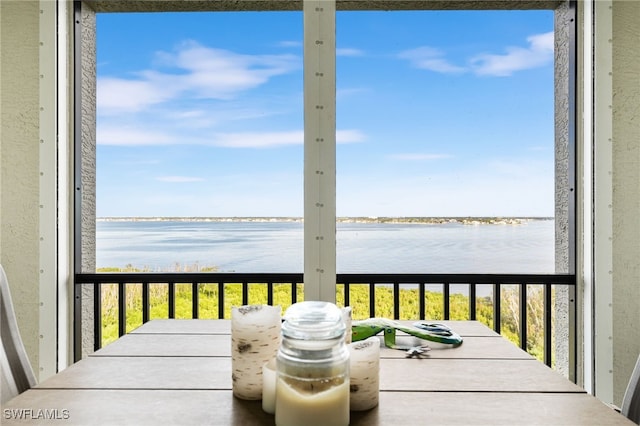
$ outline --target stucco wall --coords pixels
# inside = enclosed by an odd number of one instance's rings
[[[570,29],[573,25],[574,15],[567,1],[555,9],[554,17],[555,25],[555,82],[554,95],[555,116],[555,272],[560,273],[568,273],[570,269],[570,245],[574,242],[570,241],[570,217],[574,205],[570,201],[573,196],[573,186],[570,182],[573,175],[570,165],[573,160],[571,153],[572,145],[569,135],[569,128],[573,123],[570,115],[569,104],[570,79],[569,70],[569,64],[572,51],[571,46],[572,41]],[[573,309],[571,302],[571,290],[559,285],[556,289],[554,313],[556,322],[554,346],[555,352],[555,369],[566,377],[573,378],[570,366],[572,337],[574,330],[571,329],[569,312]]]
[[[640,350],[640,51],[640,1],[614,1],[613,6],[613,196],[613,287],[614,401],[621,401],[630,375]]]
[[[39,147],[39,39],[39,3],[35,1],[4,1],[0,2],[0,210],[0,260],[7,274],[20,330],[28,354],[37,376],[39,361]]]

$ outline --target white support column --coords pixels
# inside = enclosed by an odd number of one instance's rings
[[[599,0],[594,2],[595,13],[594,22],[594,122],[594,244],[594,324],[595,396],[606,402],[613,402],[613,314],[612,310],[613,274],[612,220],[613,216],[612,150],[613,134],[612,95],[612,0]]]
[[[39,273],[39,363],[36,373],[40,381],[57,373],[57,242],[56,221],[57,209],[57,145],[56,118],[57,98],[56,51],[57,47],[56,14],[56,2],[41,0],[39,4],[40,10],[39,35],[39,179]]]
[[[72,186],[73,166],[72,146],[70,138],[70,91],[64,90],[57,90],[57,193],[57,231],[58,235],[57,244],[57,297],[58,305],[57,342],[58,354],[57,364],[58,372],[73,363],[73,284],[71,262],[73,256],[71,243],[73,232],[71,225],[72,221],[73,203],[71,190]],[[57,61],[57,88],[67,88],[72,79],[70,72],[73,57],[70,53],[70,43],[72,31],[73,6],[71,2],[65,1],[57,1],[57,47],[56,51]]]
[[[594,111],[593,78],[593,66],[594,62],[593,47],[593,0],[586,0],[581,4],[582,28],[582,60],[581,69],[583,78],[582,95],[582,102],[583,108],[579,109],[582,116],[582,145],[581,149],[582,173],[581,211],[582,215],[581,250],[581,270],[578,276],[582,278],[583,284],[581,291],[576,294],[582,294],[582,301],[579,305],[582,309],[582,320],[583,332],[579,334],[583,337],[582,380],[582,385],[589,393],[594,394],[594,320],[593,316],[594,296],[594,276],[593,207],[594,203],[593,176],[593,115]]]
[[[336,263],[336,130],[336,104],[335,93],[336,81],[335,58],[335,0],[304,0],[304,254],[304,272],[305,300],[321,300],[335,303]]]

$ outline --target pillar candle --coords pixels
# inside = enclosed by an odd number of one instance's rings
[[[379,375],[380,353],[380,340],[376,335],[365,340],[351,343],[349,346],[350,356],[350,410],[355,411],[362,411],[370,409],[378,405],[379,397]]]
[[[346,327],[345,332],[345,344],[348,344],[352,342],[352,307],[348,306],[341,309],[342,317]]]
[[[263,383],[262,379],[263,365],[275,357],[280,344],[281,320],[281,307],[265,305],[246,305],[239,307],[233,307],[231,314],[232,387],[234,396],[242,399],[253,400],[258,400],[262,398]]]

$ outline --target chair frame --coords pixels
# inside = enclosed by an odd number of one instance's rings
[[[37,381],[20,335],[9,286],[8,280],[2,265],[0,265],[0,331],[2,346],[2,351],[0,354],[0,362],[2,365],[2,389],[9,394],[0,395],[2,403],[36,385]]]
[[[621,414],[638,424],[640,424],[640,355],[639,355],[629,380],[627,388],[625,392],[621,408]]]

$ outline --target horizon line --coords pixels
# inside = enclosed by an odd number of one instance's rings
[[[345,219],[367,219],[371,220],[388,219],[479,219],[555,219],[555,216],[483,216],[465,215],[463,216],[336,216],[336,220]],[[131,219],[154,220],[179,219],[191,219],[195,220],[212,219],[298,219],[303,220],[305,216],[97,216],[96,220],[113,219]]]

